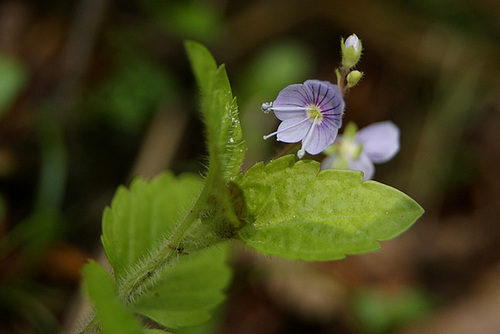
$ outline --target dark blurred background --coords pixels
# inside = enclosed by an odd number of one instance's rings
[[[257,1],[63,0],[35,1],[0,1],[0,333],[51,333],[68,331],[78,318],[82,303],[79,297],[80,268],[87,258],[102,259],[99,239],[101,214],[119,184],[127,184],[133,176],[151,177],[168,167],[177,173],[203,171],[204,156],[203,129],[196,110],[198,94],[183,47],[183,39],[195,39],[207,45],[219,63],[225,63],[239,106],[248,151],[244,169],[261,160],[269,161],[284,145],[261,137],[274,130],[279,121],[260,111],[261,102],[272,101],[284,86],[311,78],[335,81],[334,69],[340,62],[340,38],[355,33],[362,39],[364,50],[358,69],[366,73],[361,83],[347,94],[345,122],[354,121],[361,127],[377,121],[391,120],[401,128],[401,152],[390,162],[377,167],[375,179],[401,189],[419,202],[427,212],[411,229],[392,241],[382,242],[382,250],[333,262],[305,263],[266,258],[236,247],[233,258],[235,277],[227,302],[214,313],[214,320],[205,327],[182,333],[500,333],[500,19],[500,2],[493,0],[449,0]]]

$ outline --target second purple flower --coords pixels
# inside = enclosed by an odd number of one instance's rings
[[[344,111],[345,105],[342,95],[338,86],[326,81],[312,80],[308,80],[301,84],[293,84],[286,87],[279,93],[275,101],[271,103],[264,103],[261,109],[265,112],[272,110],[277,118],[282,121],[276,132],[274,132],[264,137],[266,139],[275,135],[277,136],[277,140],[288,143],[292,143],[302,141],[302,146],[297,154],[301,159],[306,152],[312,155],[319,154],[334,142],[337,136],[338,130],[342,124],[342,116]]]

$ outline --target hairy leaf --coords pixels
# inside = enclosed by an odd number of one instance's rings
[[[90,298],[95,304],[97,312],[97,316],[102,325],[102,332],[112,334],[112,333],[135,334],[143,333],[140,323],[126,307],[121,302],[118,297],[117,288],[115,282],[110,274],[102,266],[92,261],[84,266],[83,270],[85,277],[84,286]]]
[[[122,187],[118,188],[110,207],[105,209],[103,217],[103,232],[102,241],[109,260],[114,270],[117,281],[123,279],[131,268],[159,243],[161,239],[170,234],[186,213],[200,191],[202,182],[200,177],[186,173],[178,178],[168,171],[151,181],[145,181],[139,178],[134,179],[129,189]]]
[[[168,328],[175,328],[187,326],[195,326],[201,324],[210,318],[209,310],[221,303],[225,297],[222,291],[230,281],[231,271],[226,263],[227,247],[219,246],[191,256],[184,256],[174,267],[166,269],[163,273],[158,284],[146,294],[139,297],[134,307],[134,311],[151,318],[160,324]]]
[[[312,161],[301,161],[294,163],[294,156],[287,156],[271,162],[266,167],[261,163],[256,165],[235,180],[244,191],[250,214],[255,216],[255,223],[246,225],[239,233],[244,243],[265,254],[279,256],[290,259],[315,260],[330,260],[342,258],[347,254],[353,254],[371,251],[380,248],[378,241],[391,239],[409,228],[423,213],[423,209],[412,199],[400,191],[374,181],[362,182],[362,176],[360,172],[330,169],[319,172],[320,163]]]
[[[220,174],[224,180],[228,180],[236,175],[240,170],[241,164],[243,160],[245,151],[245,145],[243,140],[237,106],[236,102],[232,95],[231,89],[225,69],[223,65],[218,68],[213,58],[208,50],[202,45],[196,42],[191,41],[187,41],[185,45],[192,67],[195,76],[198,84],[201,89],[201,111],[206,127],[209,155],[209,173]]]

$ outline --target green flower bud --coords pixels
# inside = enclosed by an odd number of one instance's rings
[[[345,69],[349,69],[355,66],[359,60],[361,55],[362,47],[361,41],[359,39],[355,34],[350,35],[344,42],[343,38],[341,41],[342,59],[342,65]]]
[[[363,76],[363,73],[359,71],[355,70],[353,71],[352,71],[348,74],[346,79],[347,81],[347,87],[350,88],[355,86],[360,80]]]

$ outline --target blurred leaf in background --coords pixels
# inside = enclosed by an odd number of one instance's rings
[[[170,100],[174,95],[176,83],[174,78],[165,67],[148,58],[146,54],[132,51],[125,51],[117,54],[115,67],[110,75],[89,92],[86,107],[89,113],[95,117],[105,119],[118,128],[129,131],[136,131],[142,128],[155,112],[161,103]]]
[[[363,333],[374,334],[388,333],[406,324],[416,321],[429,314],[433,307],[433,302],[428,295],[416,289],[410,288],[402,288],[395,291],[392,291],[378,287],[367,287],[357,291],[352,301],[353,312],[358,321]]]
[[[221,31],[222,21],[221,13],[207,3],[202,1],[179,1],[173,2],[159,0],[149,1],[142,0],[141,4],[145,12],[153,18],[161,29],[163,29],[180,39],[194,39],[202,41],[207,41],[213,39]]]
[[[58,331],[59,320],[53,311],[54,306],[58,304],[58,299],[60,299],[60,294],[56,290],[29,280],[22,279],[12,284],[3,282],[0,286],[0,320],[4,321],[10,325],[13,331],[7,330],[4,322],[0,328],[1,333],[31,333],[50,334]]]
[[[23,65],[13,58],[0,54],[0,117],[2,117],[9,108],[19,94],[26,82],[27,76],[27,72]]]
[[[305,44],[301,42],[292,40],[283,40],[269,45],[257,54],[246,67],[238,86],[241,98],[257,95],[271,100],[286,85],[304,81],[312,74],[313,68],[313,61],[311,52]]]
[[[405,1],[398,0],[409,7],[422,14],[426,17],[430,18],[453,25],[454,28],[464,31],[472,31],[478,33],[485,33],[486,31],[482,25],[484,24],[469,7],[466,1],[444,0],[437,1],[431,0],[403,0]]]

